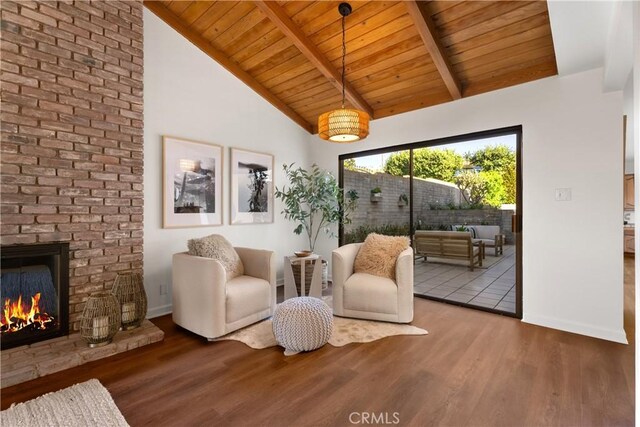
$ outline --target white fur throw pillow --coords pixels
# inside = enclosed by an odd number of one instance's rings
[[[215,259],[221,263],[224,267],[226,272],[227,280],[230,280],[236,277],[244,274],[244,268],[241,259],[229,241],[224,236],[214,234],[198,239],[192,239],[188,241],[188,253],[191,255]]]
[[[354,263],[354,272],[359,273],[366,273],[395,280],[396,267],[396,262],[399,255],[410,246],[409,238],[404,236],[386,236],[373,233],[368,235],[363,244],[360,248]]]

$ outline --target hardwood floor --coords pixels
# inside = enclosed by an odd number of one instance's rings
[[[623,345],[525,324],[516,319],[416,298],[414,324],[429,330],[428,336],[391,337],[369,344],[353,344],[340,348],[326,346],[314,352],[284,358],[281,348],[253,350],[238,342],[226,341],[211,344],[173,325],[169,315],[152,320],[166,332],[165,341],[2,390],[1,408],[92,378],[98,378],[109,391],[128,422],[133,426],[154,425],[349,425],[349,415],[354,412],[387,413],[391,422],[396,411],[401,425],[489,426],[537,425],[574,426],[634,425],[634,299],[633,260],[625,259],[625,326],[631,345]]]

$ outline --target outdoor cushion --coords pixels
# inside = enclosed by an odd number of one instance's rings
[[[451,228],[452,231],[459,231],[457,232],[467,231],[471,233],[472,240],[477,238],[477,232],[475,228],[475,226],[461,225],[452,225]]]
[[[500,226],[494,225],[476,225],[472,227],[476,230],[476,238],[483,239],[495,240],[495,236],[501,233]]]

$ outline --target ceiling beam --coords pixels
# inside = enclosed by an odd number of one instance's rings
[[[307,131],[313,133],[313,124],[309,123],[301,116],[273,94],[236,63],[215,47],[198,33],[190,28],[176,15],[159,1],[152,1],[144,0],[144,6],[201,50],[213,59],[274,106]]]
[[[454,71],[448,58],[445,50],[437,34],[437,30],[431,18],[425,13],[423,13],[418,3],[414,0],[404,2],[407,8],[408,12],[426,47],[447,88],[453,99],[460,99],[462,96],[462,86]]]
[[[271,21],[301,52],[341,93],[343,89],[341,75],[333,65],[305,35],[289,17],[283,9],[274,1],[256,1],[255,4]],[[366,112],[372,118],[374,118],[373,109],[349,83],[345,81],[344,90],[346,99],[355,107]]]

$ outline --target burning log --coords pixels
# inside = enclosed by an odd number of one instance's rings
[[[8,297],[5,301],[0,322],[0,330],[3,333],[15,332],[29,327],[32,329],[46,329],[48,324],[54,322],[54,317],[45,313],[41,313],[39,305],[41,293],[36,293],[31,299],[31,305],[28,309],[22,300],[22,295],[19,296],[17,301],[12,301]]]

